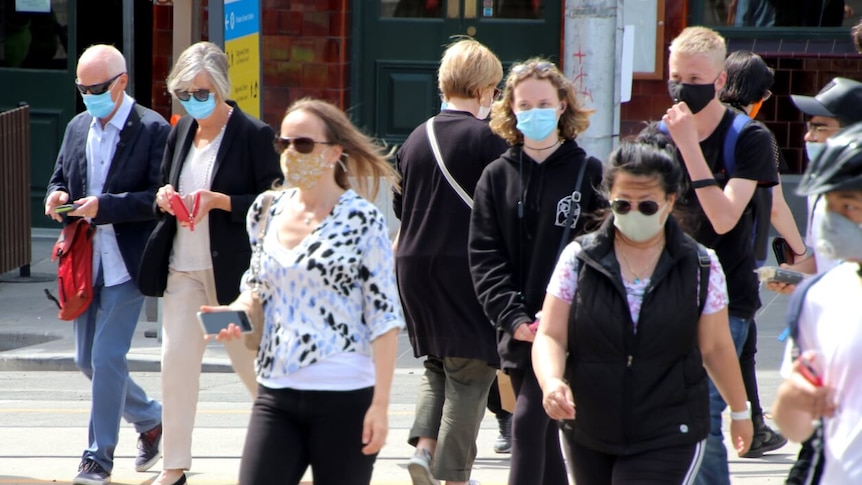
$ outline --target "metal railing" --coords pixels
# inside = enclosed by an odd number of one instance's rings
[[[30,108],[25,104],[18,108],[0,113],[0,274],[19,268],[22,276],[29,276],[29,266],[31,259],[30,172]]]

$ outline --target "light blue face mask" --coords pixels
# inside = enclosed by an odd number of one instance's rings
[[[817,142],[805,142],[806,155],[809,161],[814,161],[817,157],[823,150],[825,147],[825,143]]]
[[[529,110],[516,112],[517,123],[516,127],[522,133],[525,138],[538,141],[543,140],[549,136],[557,126],[557,108],[535,108]]]
[[[189,115],[198,120],[205,119],[212,115],[213,111],[215,110],[216,104],[214,93],[210,93],[206,101],[198,101],[193,95],[187,101],[179,100],[184,109]]]
[[[115,107],[115,103],[111,98],[111,92],[109,90],[99,95],[89,94],[82,94],[82,99],[88,113],[95,118],[104,118],[111,114]]]

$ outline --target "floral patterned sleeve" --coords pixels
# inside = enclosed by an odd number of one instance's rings
[[[707,299],[703,310],[703,314],[711,314],[719,311],[728,305],[729,301],[727,290],[725,275],[722,267],[715,253],[712,249],[707,249],[711,261],[710,270],[710,275],[708,287]]]
[[[546,292],[570,304],[577,287],[578,261],[576,259],[582,248],[578,242],[572,242],[564,249],[559,258],[557,264],[549,282]]]

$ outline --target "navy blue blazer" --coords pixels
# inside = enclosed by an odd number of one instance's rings
[[[129,274],[135,280],[147,238],[155,225],[155,217],[152,209],[159,180],[159,168],[170,127],[161,115],[135,103],[120,134],[119,141],[104,186],[103,193],[98,196],[99,206],[97,215],[93,222],[98,225],[113,224],[119,248]],[[67,126],[53,173],[47,188],[47,194],[60,190],[69,193],[69,202],[87,196],[87,170],[86,147],[88,134],[93,117],[85,111],[75,116]]]
[[[249,266],[251,251],[246,225],[246,216],[249,208],[258,194],[273,187],[274,183],[282,178],[279,157],[274,148],[274,131],[270,126],[245,113],[232,101],[227,101],[234,110],[228,121],[223,138],[214,162],[211,186],[211,191],[229,195],[231,202],[231,212],[215,209],[209,212],[210,245],[217,299],[220,304],[230,304],[239,294],[240,278]],[[176,232],[176,217],[160,212],[154,201],[149,210],[159,217],[158,224],[147,242],[143,264],[139,271],[138,284],[143,294],[149,296],[162,296],[167,284],[170,254]],[[178,188],[180,174],[189,152],[198,126],[197,120],[185,115],[170,132],[161,168],[160,185],[170,184]]]

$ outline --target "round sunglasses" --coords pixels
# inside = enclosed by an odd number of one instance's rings
[[[292,144],[296,152],[303,154],[307,154],[313,151],[316,144],[329,145],[333,145],[336,143],[320,141],[316,141],[308,137],[277,137],[275,140],[275,145],[276,149],[279,153],[287,150],[290,146]]]
[[[659,205],[657,202],[649,200],[644,200],[637,203],[637,210],[644,215],[650,216],[659,211]],[[613,212],[620,214],[627,214],[631,211],[633,207],[630,201],[622,199],[614,199],[611,204]]]
[[[188,91],[177,91],[174,93],[177,98],[182,101],[189,101],[193,96],[196,101],[203,102],[208,101],[210,94],[210,89],[200,89],[192,92]]]
[[[83,95],[88,93],[92,95],[100,95],[108,91],[115,81],[121,76],[126,73],[120,73],[107,81],[91,85],[83,85],[79,83],[76,83],[76,87],[79,92]]]

